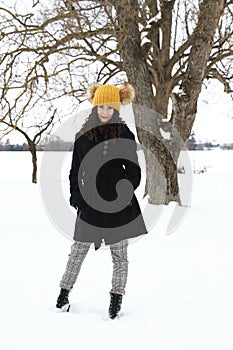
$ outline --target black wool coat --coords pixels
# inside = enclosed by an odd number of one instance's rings
[[[137,146],[134,135],[125,124],[121,137],[113,139],[108,137],[106,131],[109,126],[105,125],[95,127],[98,137],[98,141],[89,140],[85,134],[76,133],[72,162],[69,178],[70,182],[70,202],[78,207],[77,216],[74,233],[74,241],[91,242],[95,244],[95,249],[98,249],[103,241],[107,245],[115,243],[125,239],[133,238],[147,233],[147,231],[136,196],[134,192],[140,183],[141,177],[141,172],[136,151]]]

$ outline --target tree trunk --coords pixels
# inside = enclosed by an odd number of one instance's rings
[[[169,99],[171,90],[171,84],[168,82],[164,83],[160,83],[156,90],[155,103],[156,107],[156,111],[160,114],[160,118],[167,118],[168,108]]]
[[[32,183],[37,183],[37,161],[36,146],[34,142],[30,140],[28,140],[29,149],[31,153],[32,157],[32,163],[33,167],[32,176]]]
[[[142,140],[142,145],[145,156],[147,169],[147,191],[149,194],[149,202],[153,204],[168,204],[171,200],[180,203],[179,188],[177,174],[177,163],[180,149],[183,147],[183,141],[176,129],[172,128],[171,124],[161,119],[157,112],[144,106],[137,104],[133,104],[138,134]]]
[[[195,120],[197,107],[197,103],[198,99],[196,97],[195,101],[191,102],[190,98],[187,98],[187,96],[180,96],[177,94],[173,93],[172,96],[172,104],[173,108],[171,121],[172,125],[175,129],[179,131],[181,138],[185,141],[189,138]]]
[[[177,173],[177,159],[174,159],[164,145],[158,140],[154,140],[156,145],[149,150],[145,150],[146,160],[147,158],[147,164],[149,164],[150,168],[147,173],[148,178],[148,182],[149,202],[152,204],[168,204],[172,201],[178,202],[180,204],[179,188],[178,184]]]

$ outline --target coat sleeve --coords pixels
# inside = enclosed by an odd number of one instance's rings
[[[141,169],[139,165],[138,158],[136,150],[137,150],[137,143],[136,143],[134,134],[129,130],[128,130],[126,138],[130,140],[129,145],[127,148],[126,152],[127,156],[128,159],[123,159],[123,164],[125,168],[125,176],[132,184],[135,191],[138,186],[139,186],[141,179]]]
[[[77,133],[75,139],[74,147],[73,151],[71,168],[69,176],[70,186],[70,204],[75,207],[78,207],[80,211],[81,209],[85,204],[85,202],[80,191],[80,186],[82,186],[81,179],[80,175],[78,177],[81,161],[80,157],[79,142],[79,133]]]

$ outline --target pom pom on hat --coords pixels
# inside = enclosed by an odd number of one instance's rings
[[[100,84],[96,83],[95,83],[91,85],[90,85],[87,90],[87,97],[90,102],[92,102],[93,101],[96,90],[100,87]]]
[[[120,88],[120,99],[123,104],[131,103],[134,100],[135,96],[135,91],[134,87],[130,84],[128,83],[124,83]]]

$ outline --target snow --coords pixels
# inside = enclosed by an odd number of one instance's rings
[[[162,128],[159,128],[160,133],[163,138],[167,140],[170,140],[170,135],[171,137],[170,132],[168,132],[164,131]]]
[[[196,166],[212,166],[203,174],[193,176],[193,185],[191,206],[182,222],[172,234],[166,235],[167,226],[174,207],[174,203],[162,208],[161,214],[156,224],[149,234],[129,245],[129,274],[126,294],[123,299],[122,316],[116,320],[107,319],[111,281],[112,265],[109,249],[101,249],[96,252],[91,248],[82,267],[78,280],[70,296],[71,306],[71,313],[57,313],[54,307],[59,291],[58,285],[66,263],[72,242],[57,231],[47,215],[41,198],[39,185],[31,184],[31,161],[29,152],[0,152],[1,166],[0,177],[1,210],[0,262],[1,294],[1,327],[0,350],[79,349],[133,349],[182,350],[233,350],[233,256],[232,252],[233,238],[232,204],[233,190],[233,151],[193,151],[190,155]],[[38,153],[39,168],[43,153]]]

